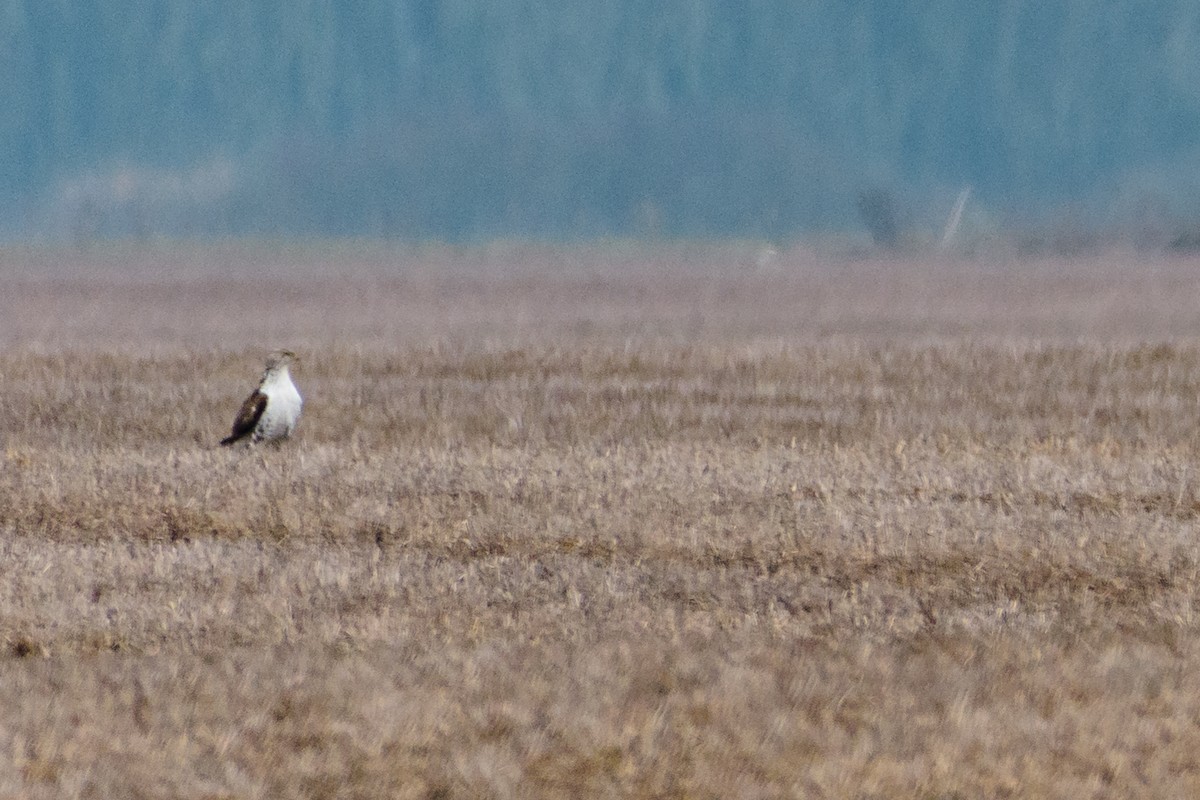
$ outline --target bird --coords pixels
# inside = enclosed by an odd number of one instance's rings
[[[271,353],[258,386],[244,401],[233,424],[231,434],[220,441],[220,445],[227,446],[244,441],[250,444],[262,442],[277,442],[290,436],[295,428],[304,402],[289,373],[289,366],[299,360],[295,353],[287,350],[279,350]]]

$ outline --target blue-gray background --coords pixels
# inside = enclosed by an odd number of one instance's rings
[[[0,0],[0,236],[15,239],[126,236],[361,236],[461,240],[656,235],[785,239],[870,228],[872,208],[912,226],[941,224],[960,189],[971,187],[971,207],[998,228],[1032,226],[1066,218],[1093,228],[1190,227],[1197,208],[1200,159],[1200,3],[880,0],[867,1],[691,0],[564,2],[560,0],[412,0],[408,2],[309,0]]]

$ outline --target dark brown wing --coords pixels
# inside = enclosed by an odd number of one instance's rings
[[[253,432],[267,406],[267,396],[256,390],[243,403],[234,422],[231,434],[220,442],[221,445],[230,445],[240,440]]]

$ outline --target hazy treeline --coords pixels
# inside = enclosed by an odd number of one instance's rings
[[[562,236],[639,233],[786,236],[859,227],[862,192],[894,194],[908,225],[944,218],[955,192],[971,185],[975,204],[1006,218],[1035,218],[1070,204],[1095,218],[1188,219],[1197,193],[1185,166],[1196,162],[1200,103],[1200,6],[1178,0],[1154,4],[1015,0],[968,6],[947,0],[846,3],[816,0],[678,0],[577,4],[527,0],[467,3],[456,0],[237,2],[0,0],[0,204],[10,233],[30,228],[54,234],[284,232],[464,238],[504,235]]]

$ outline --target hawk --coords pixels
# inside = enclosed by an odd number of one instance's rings
[[[265,441],[278,441],[287,437],[293,432],[301,412],[303,401],[289,373],[289,366],[299,360],[292,351],[278,350],[270,355],[258,387],[243,403],[233,424],[231,434],[220,441],[220,445],[227,446],[242,441],[253,444]]]

